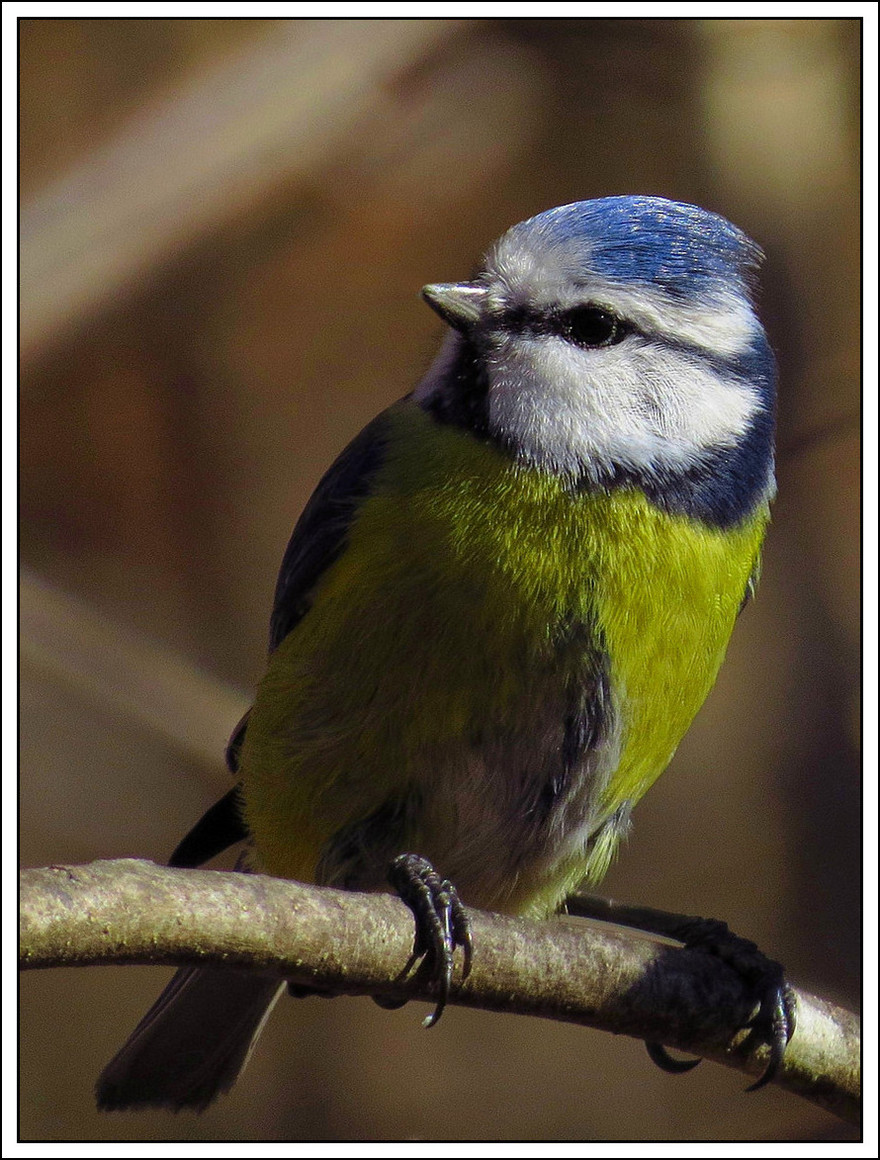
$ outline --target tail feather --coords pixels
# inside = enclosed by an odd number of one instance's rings
[[[181,968],[116,1056],[105,1066],[96,1086],[97,1103],[100,1110],[120,1110],[128,1108],[161,1107],[176,1111],[186,1108],[201,1111],[233,1085],[243,1069],[269,1013],[285,985],[278,977],[224,968]]]

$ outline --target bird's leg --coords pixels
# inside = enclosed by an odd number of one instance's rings
[[[755,996],[757,1011],[745,1026],[749,1031],[749,1040],[769,1046],[769,1059],[763,1074],[746,1090],[755,1091],[769,1083],[777,1074],[796,1024],[796,1009],[794,993],[787,983],[782,966],[762,953],[754,943],[732,933],[723,921],[675,914],[644,907],[634,907],[587,895],[575,894],[566,901],[566,909],[570,914],[596,919],[666,937],[682,943],[686,948],[701,950],[716,957],[734,969],[744,980]],[[664,1070],[679,1073],[691,1070],[700,1060],[679,1061],[673,1058],[660,1043],[647,1043],[650,1058]]]
[[[424,1022],[425,1027],[433,1026],[441,1016],[448,998],[452,979],[455,948],[460,946],[464,951],[463,978],[469,975],[472,955],[472,941],[469,921],[455,888],[449,880],[443,879],[426,859],[414,854],[402,854],[395,858],[388,870],[388,880],[414,914],[415,934],[412,953],[401,974],[407,975],[417,960],[424,959],[424,971],[433,979],[438,995],[436,1009]],[[382,1000],[381,1006],[402,1006],[401,1002]]]

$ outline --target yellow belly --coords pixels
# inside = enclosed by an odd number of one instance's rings
[[[441,873],[456,876],[465,903],[521,913],[547,913],[579,877],[602,877],[615,842],[590,843],[587,831],[537,843],[522,810],[530,780],[557,741],[555,718],[569,663],[553,651],[561,625],[588,624],[606,660],[616,731],[589,802],[592,833],[623,804],[636,802],[665,767],[715,679],[764,535],[766,507],[739,527],[720,531],[689,519],[660,512],[637,490],[574,494],[558,479],[520,466],[468,434],[438,425],[409,402],[390,411],[395,430],[388,454],[350,528],[346,549],[316,585],[312,608],[274,652],[256,698],[240,761],[246,817],[262,868],[278,875],[314,881],[328,841],[389,801],[414,802],[393,839],[435,860]],[[363,842],[382,842],[367,825]],[[364,886],[382,886],[367,875]]]

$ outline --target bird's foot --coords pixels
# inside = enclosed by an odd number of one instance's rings
[[[402,854],[395,858],[388,870],[388,880],[413,913],[416,927],[412,953],[400,976],[408,974],[418,959],[423,959],[422,969],[433,981],[438,997],[434,1012],[423,1022],[426,1027],[433,1026],[439,1020],[448,999],[452,980],[455,948],[461,947],[464,953],[463,978],[469,975],[472,955],[472,941],[469,921],[455,888],[449,880],[442,879],[427,859],[414,854]],[[382,1000],[381,1006],[402,1006],[402,1002]]]
[[[747,1090],[756,1091],[772,1081],[781,1066],[787,1045],[794,1032],[796,1021],[796,1006],[794,994],[787,982],[781,964],[768,958],[752,941],[735,935],[723,921],[694,917],[679,916],[679,921],[663,932],[683,943],[686,948],[701,950],[718,958],[738,973],[755,996],[757,1011],[744,1026],[748,1031],[746,1046],[766,1045],[769,1050],[769,1058],[763,1073]],[[690,1070],[699,1060],[679,1061],[670,1056],[661,1044],[649,1043],[647,1047],[652,1061],[665,1070],[677,1073]]]
[[[723,921],[674,914],[640,907],[631,907],[584,895],[576,895],[568,901],[568,912],[645,931],[681,942],[688,949],[696,949],[712,955],[731,967],[744,981],[753,995],[757,1010],[743,1028],[749,1030],[744,1045],[749,1048],[763,1044],[769,1048],[768,1061],[762,1075],[746,1090],[755,1091],[769,1083],[777,1075],[796,1024],[796,999],[785,978],[783,967],[760,951],[755,943],[734,934]],[[650,1042],[646,1046],[651,1060],[664,1070],[674,1073],[685,1073],[698,1065],[700,1059],[676,1060],[662,1044]]]

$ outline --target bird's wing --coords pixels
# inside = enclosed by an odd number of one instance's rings
[[[356,505],[367,493],[371,476],[382,462],[387,424],[386,416],[380,415],[347,446],[321,480],[295,526],[281,565],[270,624],[269,648],[272,652],[310,609],[313,589],[323,573],[340,556]],[[240,813],[237,785],[205,813],[174,851],[169,865],[181,867],[197,867],[248,835]],[[226,760],[231,773],[237,773],[240,753],[248,723],[248,712],[233,730],[226,752]]]
[[[344,450],[325,474],[303,511],[294,529],[282,562],[277,582],[270,624],[269,650],[273,651],[310,609],[312,591],[323,573],[341,554],[357,503],[367,494],[371,478],[383,461],[388,421],[384,412],[371,422]]]
[[[212,805],[178,845],[169,859],[169,866],[180,868],[192,868],[201,865],[231,846],[247,837],[247,830],[240,814],[239,787],[235,786],[216,803]]]

